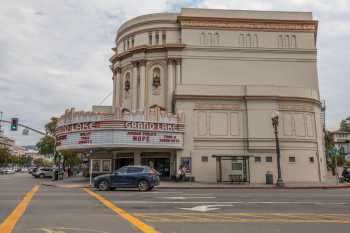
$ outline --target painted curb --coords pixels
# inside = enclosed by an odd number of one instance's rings
[[[240,189],[249,190],[247,189],[270,190],[284,190],[297,189],[301,190],[306,189],[310,190],[311,189],[350,189],[350,185],[343,185],[341,186],[302,186],[288,187],[288,186],[281,188],[273,186],[269,187],[234,187],[236,186],[230,187],[218,187],[208,186],[196,187],[182,186],[174,187],[170,186],[156,187],[155,189],[159,190],[163,189],[167,190],[172,189],[186,189],[190,190],[191,189],[195,190],[206,189],[236,189],[234,190]],[[44,183],[42,183],[42,185],[47,186],[63,188],[93,188],[90,185],[64,184]]]

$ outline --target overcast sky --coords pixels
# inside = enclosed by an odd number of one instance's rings
[[[145,1],[133,0],[0,0],[0,111],[4,111],[4,118],[19,117],[21,122],[42,130],[51,116],[59,116],[65,109],[73,106],[80,110],[89,110],[93,104],[99,104],[103,98],[112,91],[111,73],[108,60],[112,54],[116,32],[120,24],[127,20],[140,15],[157,12],[179,12],[181,7],[191,7],[252,10],[268,10],[313,11],[314,19],[319,20],[319,30],[317,39],[318,55],[318,72],[321,96],[327,101],[327,129],[337,129],[340,120],[350,115],[350,66],[348,57],[350,50],[350,0],[230,0],[149,0]],[[32,133],[28,136],[21,136],[21,132],[12,133],[8,131],[8,126],[4,125],[6,135],[16,139],[19,145],[36,144],[40,136]],[[111,98],[107,98],[104,104],[111,104]]]

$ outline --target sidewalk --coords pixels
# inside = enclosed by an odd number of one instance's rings
[[[226,183],[222,184],[212,183],[190,182],[181,182],[165,181],[161,181],[161,182],[157,189],[282,189],[275,186],[276,185],[256,184],[234,184]],[[323,183],[311,183],[299,182],[287,183],[283,189],[329,189],[350,188],[350,183],[336,184],[335,180],[328,180]],[[68,188],[86,188],[90,187],[89,178],[81,177],[71,177],[63,180],[57,181],[46,181],[42,183],[42,185],[59,187]]]

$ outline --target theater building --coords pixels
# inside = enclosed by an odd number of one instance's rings
[[[201,182],[224,182],[263,183],[267,172],[272,173],[276,182],[277,171],[275,141],[271,118],[273,112],[279,112],[279,124],[278,128],[281,151],[282,176],[285,182],[321,182],[325,179],[326,165],[320,116],[320,100],[317,73],[317,58],[316,40],[318,23],[309,12],[282,12],[194,9],[185,8],[179,13],[163,13],[146,15],[134,18],[121,25],[116,35],[114,53],[110,59],[113,76],[113,106],[94,106],[91,112],[68,110],[60,117],[57,132],[57,150],[74,150],[89,154],[92,161],[92,169],[95,174],[110,172],[124,165],[133,164],[149,165],[158,170],[164,179],[173,177],[180,165],[185,165],[188,175]]]

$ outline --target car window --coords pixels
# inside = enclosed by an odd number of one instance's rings
[[[116,170],[116,172],[121,173],[126,173],[127,169],[127,167],[121,167],[123,168],[118,168],[120,169]]]
[[[135,173],[142,172],[144,169],[141,167],[128,167],[127,169],[127,173]]]

